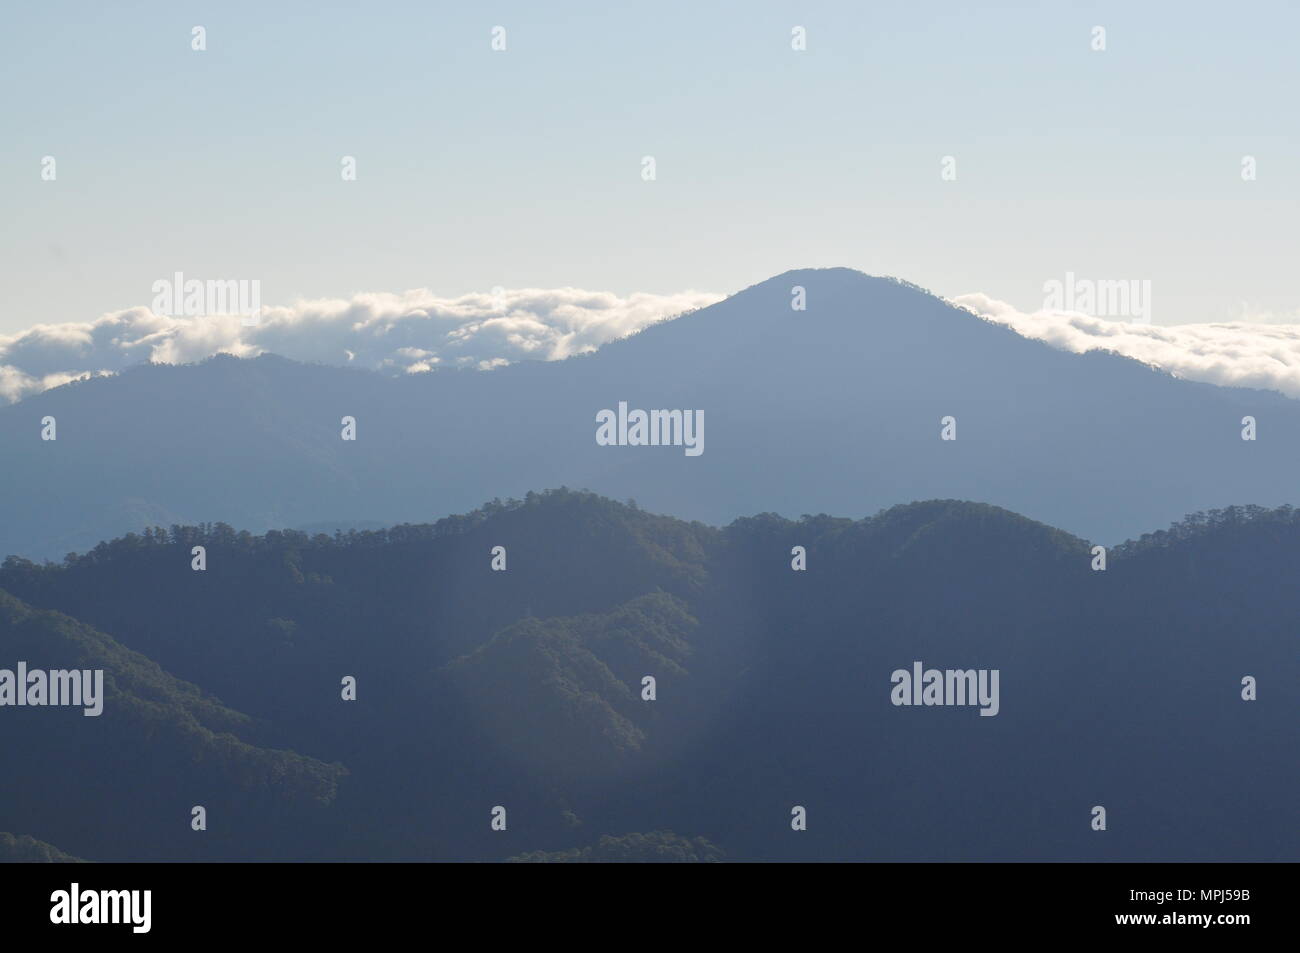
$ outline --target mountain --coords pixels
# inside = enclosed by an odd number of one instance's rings
[[[394,379],[358,370],[301,365],[271,355],[248,361],[224,356],[191,366],[147,365],[114,376],[66,385],[0,409],[0,497],[8,502],[0,529],[0,552],[50,559],[145,526],[221,521],[254,532],[289,526],[348,527],[423,521],[470,509],[486,497],[520,496],[536,486],[581,486],[660,511],[718,524],[755,511],[869,513],[903,499],[978,498],[1094,540],[1110,543],[1192,512],[1236,502],[1275,506],[1294,500],[1291,475],[1300,469],[1300,404],[1279,394],[1188,382],[1114,354],[1062,352],[979,318],[904,282],[842,269],[789,271],[715,304],[565,362],[524,362],[491,371],[440,371]],[[703,411],[703,453],[689,456],[681,446],[601,446],[596,441],[597,413],[627,409]],[[1241,440],[1242,417],[1258,420],[1258,440]],[[956,418],[956,441],[940,440],[941,418]],[[57,440],[41,440],[43,417],[57,421]],[[341,439],[344,416],[356,418],[356,441]],[[791,310],[793,287],[806,290],[807,310]]]
[[[279,530],[258,536],[213,523],[122,537],[56,566],[10,557],[1,568],[0,659],[35,657],[41,644],[99,647],[45,653],[50,664],[84,658],[113,662],[116,684],[156,706],[114,700],[121,731],[87,748],[82,716],[21,727],[0,715],[25,747],[41,725],[58,741],[17,790],[0,793],[0,827],[30,832],[90,861],[120,856],[138,841],[140,856],[208,857],[205,841],[170,839],[211,756],[206,748],[228,731],[258,747],[203,773],[202,796],[239,804],[242,790],[265,791],[279,839],[264,840],[256,817],[242,817],[227,853],[375,860],[584,860],[608,856],[749,860],[1295,860],[1299,855],[1300,664],[1293,625],[1300,612],[1300,510],[1239,507],[1199,514],[1108,551],[1105,571],[1095,571],[1089,543],[1056,528],[990,505],[938,499],[892,507],[868,518],[748,516],[720,528],[650,513],[638,506],[561,488],[426,524],[316,536]],[[923,668],[998,672],[996,715],[975,706],[894,705],[895,674]],[[124,790],[126,776],[150,770],[139,812],[42,811],[65,787]],[[631,831],[689,832],[694,841],[656,833],[606,845],[600,838]],[[1107,830],[1091,830],[1092,808],[1107,809]],[[206,547],[207,569],[192,570],[192,548]],[[807,830],[791,829],[794,808],[806,809]],[[1244,677],[1257,681],[1257,700],[1242,699]],[[344,677],[356,678],[356,700],[343,700]],[[161,727],[146,741],[137,727],[148,718]],[[506,810],[506,830],[493,830],[494,808]],[[796,546],[805,550],[807,570],[792,569]]]

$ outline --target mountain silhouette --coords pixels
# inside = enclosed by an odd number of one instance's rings
[[[1020,336],[907,284],[846,269],[788,271],[704,309],[660,323],[588,355],[557,362],[524,362],[490,371],[450,370],[392,379],[373,372],[299,364],[270,355],[248,360],[222,356],[190,366],[143,365],[116,376],[68,384],[0,409],[0,492],[9,503],[0,533],[0,552],[51,559],[148,525],[220,521],[254,532],[289,526],[354,527],[425,521],[469,509],[485,498],[519,496],[539,486],[578,485],[681,517],[719,523],[761,510],[866,514],[902,501],[924,498],[976,499],[1011,509],[1091,540],[1110,543],[1193,512],[1231,503],[1276,506],[1294,499],[1293,474],[1300,471],[1300,404],[1279,394],[1185,381],[1114,353],[1069,354]],[[694,457],[679,446],[600,446],[596,440],[596,415],[624,403],[631,409],[702,410],[704,450]],[[957,440],[940,440],[941,418],[955,417]],[[1245,415],[1258,420],[1258,440],[1240,439]],[[341,440],[343,417],[356,418],[357,440]],[[57,440],[41,440],[42,418],[57,420]],[[791,309],[795,286],[806,289],[806,310]]]

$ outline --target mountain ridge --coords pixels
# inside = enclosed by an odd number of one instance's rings
[[[335,521],[392,524],[469,510],[485,496],[518,496],[537,486],[586,486],[612,498],[639,500],[659,511],[717,524],[763,509],[863,513],[906,499],[947,498],[984,500],[1094,540],[1112,541],[1230,500],[1271,507],[1295,501],[1287,474],[1300,469],[1300,404],[1279,394],[1186,381],[1114,353],[1068,354],[984,319],[900,280],[833,269],[786,272],[678,319],[659,322],[591,353],[553,362],[520,362],[490,371],[439,371],[400,378],[279,358],[215,358],[192,366],[147,365],[126,374],[61,387],[0,410],[0,496],[23,502],[0,527],[0,552],[54,558],[151,523],[220,521],[252,530]],[[595,415],[622,403],[633,408],[676,408],[704,415],[702,454],[685,458],[673,448],[599,445]],[[793,311],[788,283],[804,282],[808,311]],[[1242,419],[1259,420],[1258,440],[1241,441]],[[57,442],[39,439],[46,415],[58,421]],[[343,417],[356,420],[356,441],[341,440]],[[941,420],[955,420],[954,440],[941,440]]]

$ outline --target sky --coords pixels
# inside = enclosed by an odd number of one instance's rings
[[[8,4],[0,16],[0,288],[0,336],[150,305],[154,282],[172,276],[259,281],[264,305],[422,290],[444,299],[504,289],[582,289],[618,296],[726,295],[792,268],[842,265],[904,278],[947,297],[979,294],[1023,314],[1043,308],[1045,282],[1074,276],[1151,282],[1151,323],[1300,322],[1296,273],[1300,156],[1295,107],[1300,6],[1288,2],[1215,7],[1193,3],[803,3],[74,3]],[[342,179],[343,156],[356,158],[356,180]],[[204,27],[206,50],[192,50],[192,27]],[[793,28],[806,29],[806,50],[792,50]],[[506,50],[491,49],[495,26],[505,27]],[[1256,178],[1243,180],[1242,157],[1255,157]],[[56,178],[42,179],[44,156],[54,156]],[[955,158],[956,179],[942,178],[944,156]],[[655,157],[655,179],[643,178],[643,156]],[[1094,27],[1105,27],[1105,50],[1096,50]]]

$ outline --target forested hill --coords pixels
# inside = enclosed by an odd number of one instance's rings
[[[288,751],[269,750],[246,741],[261,734],[251,718],[226,707],[194,685],[172,677],[152,661],[93,628],[58,612],[33,609],[0,589],[0,667],[12,672],[21,661],[29,671],[103,671],[103,696],[98,715],[85,715],[86,707],[15,707],[11,698],[0,712],[0,750],[6,752],[5,784],[0,785],[0,822],[11,829],[40,833],[50,841],[96,857],[158,859],[231,859],[274,856],[277,849],[303,850],[311,828],[333,800],[345,770]],[[191,810],[197,804],[213,815],[212,827],[201,840],[191,829]],[[32,843],[7,845],[11,852],[22,846],[31,854]]]
[[[1300,518],[1290,509],[1231,508],[1202,515],[1108,552],[1101,572],[1089,542],[992,506],[947,500],[896,506],[868,519],[760,514],[720,528],[673,519],[584,492],[554,489],[433,523],[327,536],[284,531],[255,536],[223,525],[177,526],[119,538],[57,564],[3,563],[0,667],[49,642],[51,660],[99,657],[115,672],[117,718],[49,720],[58,742],[19,790],[0,793],[0,828],[28,833],[87,860],[186,855],[237,854],[369,859],[599,858],[604,834],[670,857],[693,852],[654,837],[700,838],[730,859],[1273,859],[1296,855],[1300,681],[1294,624],[1300,616]],[[998,709],[892,704],[892,674],[924,668],[999,672]],[[76,764],[85,787],[118,791],[117,834],[71,820],[76,804],[42,806]],[[206,837],[188,830],[189,807],[206,799],[227,804]],[[87,754],[73,753],[81,738],[119,725]],[[1111,817],[1106,833],[1089,828],[1096,804]],[[807,808],[807,831],[791,830],[793,807]],[[127,778],[137,772],[143,794],[126,804]],[[507,808],[507,830],[491,828],[493,808]],[[1242,700],[1244,677],[1258,682],[1257,700]],[[13,729],[15,710],[0,709],[0,728]]]

